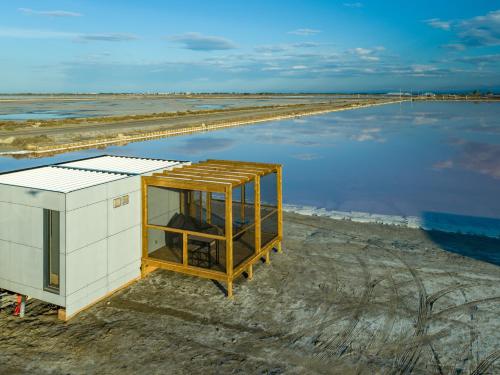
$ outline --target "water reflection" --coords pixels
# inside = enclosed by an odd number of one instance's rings
[[[79,117],[88,117],[83,114],[77,113],[72,113],[53,111],[32,111],[34,112],[18,113],[0,114],[0,120],[38,120],[55,119],[59,119]]]
[[[424,212],[436,212],[479,217],[500,218],[500,126],[498,120],[500,103],[461,103],[429,102],[390,105],[229,129],[221,131],[135,143],[126,146],[72,153],[46,159],[24,160],[0,159],[0,169],[5,170],[106,153],[189,160],[213,158],[279,162],[284,164],[284,198],[287,203],[307,205],[342,211],[361,211],[384,214],[422,217]]]

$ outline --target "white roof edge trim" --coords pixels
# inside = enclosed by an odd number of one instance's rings
[[[105,155],[92,158],[67,162],[56,165],[58,167],[66,167],[97,171],[121,173],[138,175],[161,169],[164,169],[185,164],[185,162],[172,160],[149,159],[144,158],[121,156]]]
[[[7,173],[0,176],[0,184],[27,188],[32,189],[66,193],[130,177],[128,175],[108,172],[93,171],[65,168],[59,168],[55,166],[43,166],[37,168]]]

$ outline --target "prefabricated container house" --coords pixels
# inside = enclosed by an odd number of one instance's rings
[[[0,174],[0,288],[57,305],[62,319],[67,319],[88,306],[157,268],[161,268],[220,281],[226,283],[228,296],[232,295],[233,280],[246,271],[251,279],[254,264],[262,259],[269,263],[269,254],[273,248],[280,250],[283,236],[282,215],[282,167],[278,164],[212,160],[197,163],[104,155],[97,157]]]
[[[0,175],[0,288],[48,302],[60,306],[62,314],[70,317],[85,307],[113,291],[140,277],[141,251],[141,176],[170,169],[187,163],[177,161],[111,156],[101,156],[82,160],[12,172]]]

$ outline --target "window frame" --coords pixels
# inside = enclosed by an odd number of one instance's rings
[[[61,258],[60,254],[61,244],[61,213],[55,210],[45,209],[43,211],[43,290],[55,294],[60,294],[61,280]],[[58,282],[56,286],[53,282],[52,284],[51,275],[52,271],[51,264],[53,260],[52,256],[54,255],[54,235],[53,231],[54,227],[54,217],[57,216],[57,227],[56,231],[57,251],[57,274],[53,273],[58,277]]]

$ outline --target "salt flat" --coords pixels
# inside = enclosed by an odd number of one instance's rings
[[[230,373],[261,374],[371,374],[375,373],[416,374],[462,373],[469,374],[496,374],[500,372],[500,289],[500,267],[480,260],[482,253],[500,248],[500,240],[434,232],[376,224],[365,224],[285,213],[285,252],[273,254],[270,267],[262,264],[254,268],[254,280],[238,279],[233,300],[225,298],[218,286],[210,281],[164,271],[157,271],[128,288],[82,313],[68,323],[60,323],[50,306],[29,302],[27,318],[22,319],[11,317],[9,308],[0,312],[0,373],[75,374],[104,373],[116,374],[141,373],[155,374]],[[459,252],[467,252],[476,258],[460,256]]]

